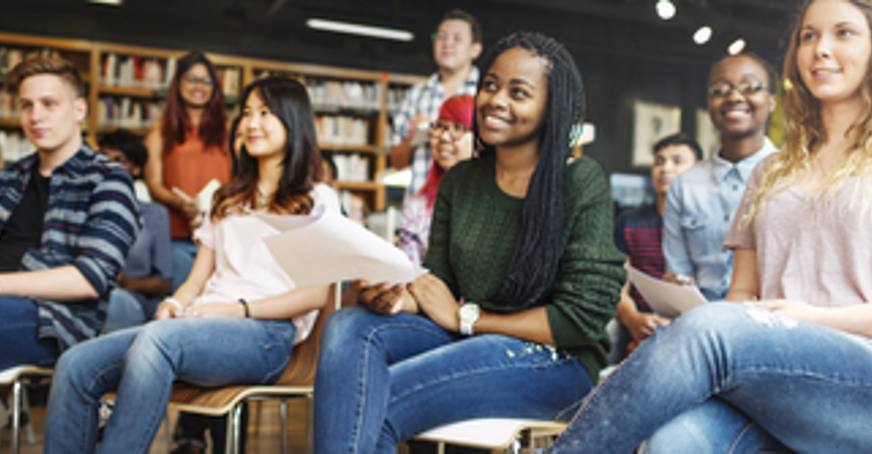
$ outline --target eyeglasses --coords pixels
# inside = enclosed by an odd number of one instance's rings
[[[198,78],[194,76],[185,76],[184,81],[191,85],[200,84],[206,86],[211,86],[215,83],[211,78],[205,77],[207,78]]]
[[[437,122],[430,125],[430,135],[434,137],[442,136],[447,131],[452,140],[458,140],[466,133],[470,131],[470,128],[463,124],[451,122]]]
[[[709,97],[726,97],[730,95],[734,89],[743,95],[751,95],[767,88],[767,87],[763,82],[754,80],[756,81],[743,81],[736,84],[733,84],[729,82],[718,82],[708,87],[707,91]]]

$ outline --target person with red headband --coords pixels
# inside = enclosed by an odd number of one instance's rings
[[[414,196],[407,201],[403,214],[403,222],[398,234],[398,247],[403,250],[414,263],[421,264],[427,251],[428,239],[434,204],[439,184],[445,172],[460,161],[468,159],[472,156],[474,142],[472,130],[472,121],[474,106],[474,95],[459,95],[450,98],[442,104],[437,121],[431,125],[429,138],[430,142],[431,156],[435,165],[431,165],[424,185]]]

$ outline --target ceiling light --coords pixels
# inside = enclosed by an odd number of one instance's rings
[[[699,45],[703,45],[707,43],[711,38],[713,34],[713,29],[709,26],[700,26],[694,33],[692,38],[695,43]]]
[[[669,0],[658,0],[656,4],[656,10],[657,14],[661,19],[666,20],[670,20],[675,16],[676,12],[676,6]]]
[[[343,22],[321,19],[308,19],[306,22],[307,26],[313,29],[328,31],[394,40],[399,41],[410,41],[414,38],[414,34],[408,31],[395,29]]]
[[[745,48],[747,43],[742,37],[738,38],[730,44],[727,50],[730,55],[736,55],[742,52]]]
[[[123,0],[87,0],[87,3],[102,4],[110,5],[119,6],[122,4]]]

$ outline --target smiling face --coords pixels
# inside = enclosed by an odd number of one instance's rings
[[[830,103],[848,101],[862,101],[862,87],[868,77],[872,47],[872,37],[870,37],[870,27],[863,12],[848,1],[836,0],[819,0],[811,3],[804,14],[797,52],[797,69],[803,82],[813,96],[823,103]]]
[[[679,174],[693,166],[696,162],[696,156],[694,151],[689,146],[682,144],[675,144],[666,146],[658,150],[654,156],[654,163],[651,170],[651,176],[654,188],[657,193],[661,195],[666,194],[672,182]]]
[[[721,60],[712,70],[708,83],[709,90],[708,103],[709,114],[712,122],[722,135],[739,138],[765,132],[768,117],[775,106],[775,100],[768,88],[769,80],[766,69],[753,59],[747,56],[738,55]]]
[[[245,150],[253,157],[259,160],[267,158],[283,158],[288,140],[288,134],[283,123],[269,108],[264,102],[258,90],[253,90],[246,100],[239,128],[244,135]]]
[[[44,152],[76,148],[81,145],[81,140],[79,124],[84,120],[87,110],[85,100],[77,96],[75,88],[60,77],[52,74],[40,74],[25,78],[19,86],[18,99],[22,129],[29,140],[39,151]]]
[[[438,67],[454,71],[459,70],[471,64],[474,59],[478,57],[482,50],[481,43],[473,42],[472,26],[467,22],[460,19],[449,19],[442,22],[437,30],[433,46],[434,59]]]
[[[486,144],[496,147],[508,147],[526,145],[534,142],[538,144],[545,122],[548,97],[548,86],[547,71],[549,64],[548,60],[525,49],[517,47],[508,50],[499,55],[483,77],[481,88],[476,98],[476,116],[480,137]]]
[[[207,67],[201,63],[197,63],[192,66],[182,75],[179,85],[179,93],[183,102],[188,105],[194,107],[205,107],[210,102],[215,91],[215,82],[212,78]]]
[[[440,120],[431,129],[430,138],[431,154],[436,163],[443,169],[447,170],[452,167],[458,162],[462,160],[468,159],[472,156],[473,146],[473,134],[471,130],[461,123],[445,120]]]

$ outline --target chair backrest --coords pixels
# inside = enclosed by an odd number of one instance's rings
[[[274,385],[287,386],[312,386],[314,382],[316,366],[319,353],[321,336],[326,319],[340,306],[340,284],[336,283],[331,285],[328,300],[320,311],[315,324],[307,339],[294,347],[291,358],[285,371]]]

